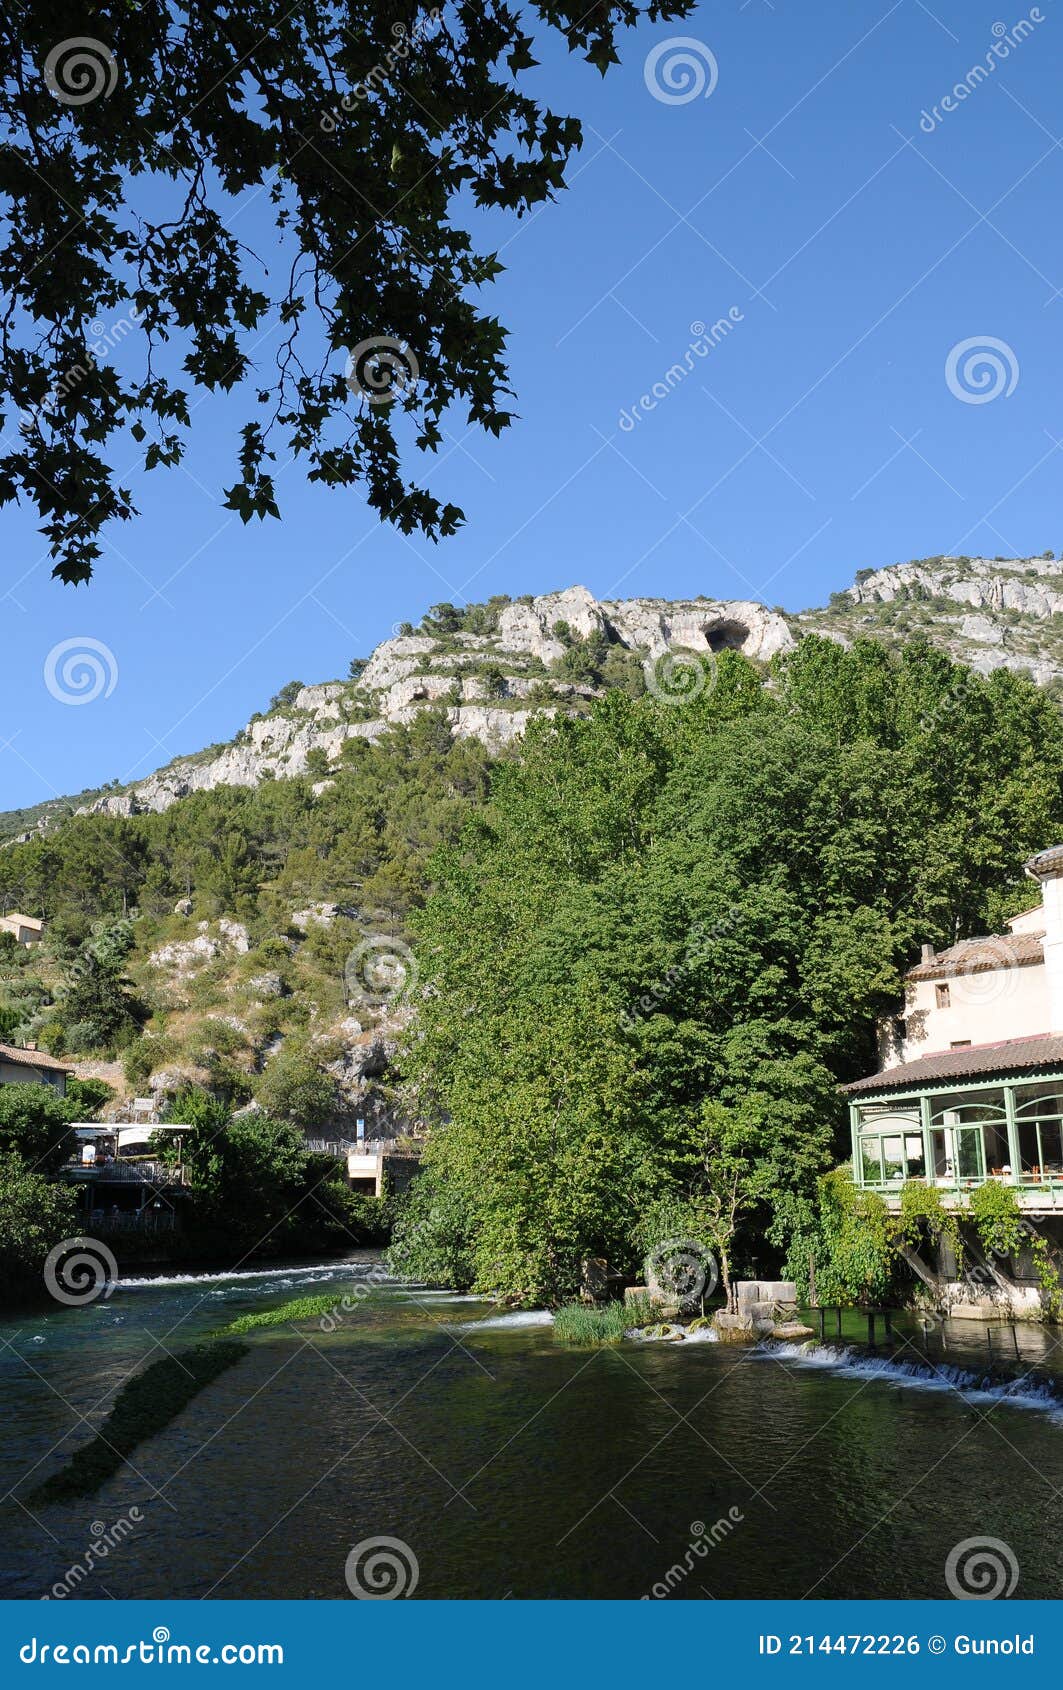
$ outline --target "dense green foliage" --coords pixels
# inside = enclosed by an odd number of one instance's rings
[[[37,912],[77,943],[89,937],[92,923],[104,917],[119,919],[135,904],[144,918],[167,916],[177,898],[193,896],[199,914],[256,918],[274,930],[292,908],[318,897],[405,909],[423,896],[426,862],[436,845],[453,837],[471,805],[483,797],[490,758],[478,740],[452,741],[445,712],[424,710],[409,727],[390,728],[377,743],[349,739],[333,785],[315,797],[307,779],[269,780],[254,788],[223,787],[191,795],[162,813],[122,818],[94,815],[73,818],[59,831],[0,852],[0,896],[30,913]],[[14,966],[27,967],[25,951]]]
[[[801,1298],[809,1299],[814,1282],[816,1301],[823,1306],[894,1306],[903,1299],[898,1287],[907,1279],[896,1248],[898,1234],[883,1198],[876,1193],[864,1191],[854,1186],[848,1166],[832,1170],[819,1180],[814,1214],[802,1212],[790,1240],[787,1275],[796,1282]]]
[[[580,1256],[593,1253],[630,1268],[638,1221],[654,1198],[722,1202],[705,1177],[722,1124],[740,1169],[735,1224],[765,1232],[780,1250],[812,1228],[816,1183],[845,1141],[835,1084],[874,1066],[873,1018],[890,1007],[915,944],[989,931],[1023,902],[1022,861],[1063,828],[1063,729],[1054,706],[1031,684],[1004,671],[982,679],[920,643],[895,656],[870,641],[846,649],[813,637],[777,665],[770,689],[738,654],[720,654],[711,688],[680,706],[610,694],[585,720],[532,723],[519,761],[499,768],[488,807],[437,861],[438,887],[416,919],[426,996],[407,1062],[436,1128],[428,1148],[424,1215],[437,1218],[451,1261],[437,1261],[433,1227],[401,1242],[405,1270],[439,1279],[459,1253],[476,1287],[516,1299],[561,1300],[577,1287]],[[862,1250],[867,1234],[860,1218],[840,1212],[830,1219]],[[856,1274],[871,1295],[881,1278],[871,1259]]]
[[[0,852],[0,895],[50,918],[45,943],[30,956],[0,945],[0,1010],[67,1048],[122,1049],[130,1086],[180,1057],[215,1093],[180,1100],[179,1116],[203,1121],[191,1152],[190,1247],[203,1253],[327,1246],[379,1236],[384,1208],[347,1191],[334,1163],[310,1158],[299,1130],[327,1116],[337,1082],[335,1027],[350,1011],[345,963],[375,918],[415,936],[420,980],[403,1070],[380,1081],[400,1118],[422,1113],[432,1127],[426,1165],[397,1221],[391,1260],[404,1276],[561,1305],[577,1290],[581,1257],[600,1256],[634,1275],[650,1250],[680,1236],[718,1257],[725,1285],[737,1260],[833,1263],[839,1297],[877,1298],[897,1264],[881,1255],[877,1212],[822,1178],[846,1143],[836,1084],[875,1066],[874,1017],[890,1010],[916,946],[994,930],[1028,899],[1022,861],[1063,834],[1063,729],[1055,706],[1029,682],[1005,671],[981,678],[919,642],[900,652],[809,638],[765,675],[735,652],[720,653],[705,689],[676,704],[616,689],[577,719],[535,720],[521,746],[494,765],[476,741],[452,741],[444,712],[429,709],[375,745],[351,739],[335,781],[316,796],[304,779],[195,794],[158,815],[78,818],[54,833]],[[153,947],[186,943],[223,914],[247,924],[246,944],[175,980],[151,965]],[[296,925],[292,914],[319,898],[341,907],[328,926]],[[932,1233],[936,1217],[911,1210],[904,1224]],[[605,662],[566,634],[565,655]],[[253,1095],[261,1113],[233,1113]],[[448,632],[448,606],[430,613]]]
[[[74,1100],[61,1097],[52,1087],[38,1083],[5,1083],[0,1086],[0,1153],[17,1155],[33,1170],[46,1174],[53,1172],[71,1157],[76,1141],[69,1124],[76,1119]]]
[[[5,1303],[40,1291],[42,1266],[49,1250],[57,1243],[76,1234],[74,1193],[32,1169],[18,1154],[0,1149],[0,1284]]]
[[[1063,1316],[1063,1281],[1058,1253],[1051,1250],[1047,1239],[1021,1210],[1014,1189],[998,1181],[990,1180],[970,1192],[969,1210],[979,1240],[987,1256],[1013,1262],[1025,1252],[1029,1252],[1041,1292],[1043,1305],[1051,1318],[1058,1320]]]
[[[353,1192],[346,1182],[344,1169],[331,1157],[308,1152],[302,1133],[289,1122],[275,1120],[259,1112],[232,1115],[225,1103],[199,1091],[179,1093],[171,1109],[173,1119],[196,1127],[195,1133],[183,1135],[181,1145],[161,1141],[160,1154],[183,1163],[189,1184],[188,1196],[182,1199],[182,1248],[187,1254],[237,1260],[260,1254],[274,1256],[305,1250],[325,1250],[381,1241],[386,1232],[387,1210],[384,1201]]]
[[[901,1188],[899,1212],[891,1216],[881,1195],[856,1188],[847,1165],[831,1171],[820,1180],[815,1216],[806,1216],[793,1236],[786,1270],[798,1285],[801,1296],[826,1306],[895,1305],[906,1302],[916,1285],[909,1264],[912,1250],[920,1251],[932,1263],[943,1241],[952,1250],[959,1273],[966,1271],[973,1284],[986,1283],[986,1272],[1014,1273],[1022,1256],[1029,1255],[1040,1290],[1043,1310],[1054,1321],[1063,1316],[1063,1283],[1058,1253],[1021,1208],[1014,1188],[994,1178],[971,1190],[961,1208],[946,1210],[941,1191],[920,1180],[910,1180]],[[969,1261],[972,1244],[984,1254],[985,1264]]]
[[[0,851],[0,898],[47,918],[45,942],[31,951],[0,939],[0,1035],[20,1043],[31,1037],[58,1055],[122,1055],[130,1088],[142,1093],[152,1070],[179,1059],[237,1105],[257,1094],[266,1110],[298,1122],[326,1118],[333,1088],[323,1075],[320,1050],[308,1059],[305,1036],[292,1038],[274,1072],[272,1062],[255,1085],[250,1047],[345,1014],[344,963],[367,931],[402,932],[408,910],[424,896],[430,855],[441,842],[451,841],[485,793],[490,757],[478,740],[452,741],[445,713],[426,709],[411,726],[389,730],[377,744],[351,739],[330,787],[315,796],[308,780],[269,780],[254,788],[222,788],[189,796],[162,813],[120,818],[97,815],[75,818],[55,832]],[[221,917],[245,923],[253,945],[238,983],[246,1001],[255,997],[248,984],[263,975],[276,975],[276,999],[251,1006],[244,1033],[231,1024],[232,959],[201,968],[177,982],[149,966],[153,950],[197,937],[200,922]],[[290,914],[318,900],[331,901],[345,912],[329,927],[313,927],[298,940],[299,962],[294,964]],[[212,1017],[195,1025],[180,1021],[175,1041],[169,1018],[175,1007]],[[188,916],[173,913],[179,899]]]

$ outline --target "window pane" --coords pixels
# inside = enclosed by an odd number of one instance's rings
[[[981,1133],[976,1129],[960,1129],[955,1132],[956,1142],[957,1172],[960,1179],[981,1179],[983,1175]]]
[[[882,1179],[882,1173],[880,1153],[880,1140],[876,1137],[869,1137],[860,1140],[862,1179],[864,1183],[879,1183]]]
[[[1043,1169],[1045,1173],[1057,1174],[1063,1171],[1063,1153],[1061,1153],[1061,1137],[1060,1122],[1042,1122],[1040,1129],[1043,1158]]]

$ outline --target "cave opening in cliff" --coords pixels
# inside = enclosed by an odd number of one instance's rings
[[[709,651],[716,652],[727,650],[743,650],[751,632],[747,626],[737,621],[728,620],[716,624],[705,631]]]

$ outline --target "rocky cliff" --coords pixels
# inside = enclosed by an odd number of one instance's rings
[[[377,647],[355,678],[287,689],[268,713],[254,717],[229,744],[176,761],[130,787],[97,795],[79,809],[119,815],[162,810],[192,791],[309,774],[325,782],[350,738],[378,738],[391,724],[408,723],[428,704],[446,710],[452,733],[501,746],[524,733],[530,714],[585,709],[593,698],[614,684],[640,687],[662,657],[679,651],[705,657],[728,647],[764,663],[812,631],[846,643],[864,633],[894,643],[919,632],[982,672],[1002,666],[1029,671],[1040,684],[1055,684],[1063,675],[1063,563],[1046,556],[1026,559],[938,557],[858,573],[852,587],[832,595],[828,606],[791,615],[752,601],[630,599],[597,601],[584,586],[512,602],[502,600],[445,618],[426,618],[418,632],[403,633]],[[48,826],[52,811],[46,806],[37,825]],[[0,818],[0,836],[16,831]]]

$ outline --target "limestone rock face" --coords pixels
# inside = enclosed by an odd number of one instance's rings
[[[944,556],[865,572],[843,593],[835,594],[827,610],[804,612],[798,621],[804,628],[836,637],[838,631],[873,634],[895,643],[918,630],[954,658],[985,674],[1002,667],[1029,673],[1038,684],[1046,685],[1063,678],[1063,643],[1051,621],[1063,610],[1063,560],[1046,557],[1007,559]]]
[[[148,960],[152,966],[181,974],[212,960],[227,950],[239,955],[248,953],[249,943],[247,929],[242,923],[222,917],[216,924],[216,932],[211,934],[209,922],[200,922],[195,936],[189,939],[172,941],[150,953]]]
[[[732,648],[763,662],[797,643],[785,617],[752,601],[671,601],[636,599],[602,605],[610,623],[625,644],[655,659],[676,647],[710,653]]]
[[[300,687],[292,703],[251,720],[231,742],[209,755],[183,757],[122,791],[105,793],[86,809],[117,816],[163,810],[190,793],[224,785],[253,786],[265,779],[311,776],[315,796],[327,792],[339,768],[345,744],[353,738],[377,739],[393,725],[410,725],[425,707],[445,711],[451,734],[501,749],[522,736],[531,717],[583,708],[597,691],[551,669],[572,641],[595,633],[645,666],[676,649],[711,654],[733,649],[763,664],[792,648],[808,632],[846,644],[867,634],[894,644],[918,631],[983,674],[1003,666],[1028,672],[1043,685],[1063,678],[1063,637],[1052,620],[1063,611],[1063,560],[940,557],[865,572],[825,608],[788,616],[752,600],[628,598],[598,601],[582,584],[512,603],[482,625],[492,632],[398,635],[376,647],[358,681],[328,681]]]
[[[583,586],[575,586],[564,591],[540,596],[528,604],[513,604],[503,609],[499,621],[499,641],[507,650],[530,653],[546,664],[563,655],[565,643],[552,632],[561,621],[582,638],[594,631],[606,631],[606,618],[604,609]]]

